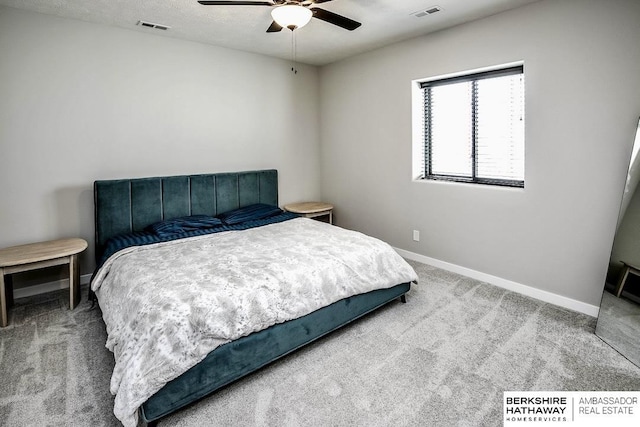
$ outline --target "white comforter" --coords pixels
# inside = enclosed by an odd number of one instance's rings
[[[137,425],[137,408],[167,383],[201,361],[207,354],[220,345],[278,323],[297,318],[344,298],[377,289],[417,280],[415,272],[388,244],[366,235],[304,218],[300,218],[248,230],[226,232],[145,246],[128,248],[113,255],[101,268],[92,283],[101,307],[108,334],[106,346],[113,352],[116,362],[111,382],[111,392],[116,395],[114,413],[126,427]]]

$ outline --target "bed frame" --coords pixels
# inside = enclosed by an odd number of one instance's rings
[[[257,203],[278,205],[278,182],[276,169],[243,172],[95,181],[94,186],[95,218],[95,246],[96,260],[100,259],[106,243],[109,238],[118,234],[138,231],[151,224],[166,219],[199,214],[216,215],[227,211]],[[388,289],[377,290],[341,300],[300,318],[282,323],[244,337],[216,348],[200,363],[167,384],[140,407],[141,421],[154,426],[158,420],[311,342],[398,298],[405,302],[405,294],[410,290],[410,283],[403,283]]]

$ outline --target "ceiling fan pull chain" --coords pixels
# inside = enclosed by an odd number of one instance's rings
[[[298,71],[296,66],[297,60],[296,53],[297,49],[296,42],[296,32],[293,30],[291,31],[292,35],[292,41],[291,45],[292,53],[291,52],[292,60],[292,67],[291,69],[294,74],[297,74]]]

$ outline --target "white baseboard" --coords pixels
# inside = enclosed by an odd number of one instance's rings
[[[427,264],[469,277],[478,280],[518,293],[549,303],[575,311],[586,314],[590,316],[597,317],[599,311],[599,307],[546,291],[535,288],[505,279],[433,258],[422,255],[398,248],[394,248],[402,257],[419,262]]]
[[[14,299],[27,297],[63,289],[69,289],[69,279],[61,279],[36,285],[32,285],[16,289],[14,289]],[[80,284],[81,286],[89,284],[91,278],[91,274],[80,275]]]

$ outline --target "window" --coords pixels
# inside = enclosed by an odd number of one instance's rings
[[[524,78],[523,65],[419,83],[423,99],[423,134],[421,152],[422,157],[420,176],[424,179],[443,180],[518,187],[524,187]]]

